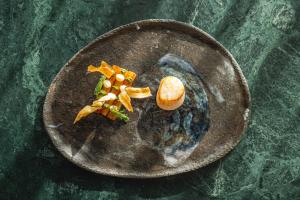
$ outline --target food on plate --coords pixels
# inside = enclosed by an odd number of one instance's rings
[[[151,74],[145,72],[139,76],[139,80],[143,80],[143,83],[148,85],[152,91],[157,90],[157,95],[152,97],[147,102],[138,102],[137,106],[142,107],[138,121],[138,130],[140,138],[148,144],[152,148],[160,152],[164,159],[164,164],[172,167],[180,165],[183,162],[190,156],[208,130],[210,124],[209,109],[209,104],[205,88],[205,82],[200,72],[196,72],[195,67],[185,59],[179,56],[172,54],[166,54],[158,60],[157,64],[152,69]]]
[[[165,110],[174,110],[178,108],[183,104],[185,97],[185,89],[183,84],[177,77],[171,76],[167,76],[160,81],[160,83],[156,98],[157,105],[162,109]]]
[[[210,123],[208,98],[205,89],[205,83],[201,74],[195,71],[194,66],[184,59],[174,54],[166,54],[158,60],[157,64],[152,69],[152,73],[142,73],[139,77],[138,84],[150,86],[142,88],[134,87],[133,84],[136,79],[136,73],[115,65],[110,66],[107,62],[102,61],[100,66],[88,66],[88,73],[98,73],[102,74],[97,83],[94,91],[95,99],[90,105],[87,105],[80,110],[73,123],[75,123],[92,113],[97,113],[104,116],[109,119],[113,120],[120,119],[124,121],[130,120],[125,111],[133,112],[134,108],[132,104],[132,99],[136,98],[138,99],[149,98],[149,100],[136,102],[135,106],[138,108],[137,129],[140,138],[148,145],[156,151],[160,152],[164,159],[165,164],[172,167],[180,164],[190,156],[208,130]],[[151,96],[151,91],[157,91],[155,96]]]
[[[123,105],[128,111],[133,112],[133,107],[131,103],[131,98],[146,98],[151,96],[151,92],[149,87],[141,88],[131,87],[133,83],[136,78],[136,73],[123,68],[116,65],[111,66],[103,60],[98,67],[91,65],[88,66],[87,71],[91,73],[97,72],[103,74],[99,79],[94,91],[95,99],[91,105],[87,105],[79,111],[74,121],[74,124],[83,118],[93,113],[97,113],[102,115],[112,120],[116,120],[118,118],[124,121],[128,121],[130,119],[126,114],[124,109],[121,109]]]

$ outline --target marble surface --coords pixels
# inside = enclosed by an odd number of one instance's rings
[[[36,0],[27,1],[17,0],[0,0],[0,127],[0,199],[174,199],[263,199],[270,200],[285,199],[289,200],[300,199],[300,122],[300,2],[296,0],[240,0],[214,0],[210,1],[198,0],[155,0],[151,1],[141,0]],[[53,146],[43,127],[42,120],[42,105],[48,87],[56,73],[75,53],[93,39],[111,29],[120,25],[147,18],[168,18],[190,23],[208,32],[223,44],[235,57],[239,63],[248,82],[252,96],[252,112],[248,130],[241,142],[227,157],[205,168],[181,175],[151,180],[122,179],[96,175],[76,167],[61,156]]]

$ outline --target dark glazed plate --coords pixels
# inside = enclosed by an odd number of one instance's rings
[[[195,27],[179,22],[168,20],[145,20],[119,27],[101,36],[77,53],[61,70],[51,84],[44,104],[43,116],[46,129],[53,143],[68,160],[83,168],[97,173],[115,176],[145,178],[167,176],[185,172],[202,167],[224,156],[239,142],[247,124],[250,100],[247,84],[239,66],[230,53],[220,44],[205,32]],[[135,100],[133,104],[136,112],[130,113],[130,120],[127,124],[119,121],[112,122],[94,113],[74,126],[72,122],[78,111],[86,104],[90,104],[93,99],[93,91],[100,74],[86,74],[86,68],[89,64],[98,65],[102,59],[109,63],[127,67],[139,74],[135,85],[140,86],[152,85],[148,80],[155,81],[154,75],[158,71],[155,67],[159,59],[169,53],[179,56],[191,64],[203,82],[199,87],[203,87],[203,91],[207,96],[209,107],[209,127],[206,133],[181,162],[171,164],[166,162],[165,158],[158,149],[151,133],[155,136],[157,130],[156,123],[150,123],[149,119],[161,121],[160,116],[153,117],[158,111],[149,111],[149,117],[140,115],[149,103],[153,102],[155,98],[143,101]],[[191,117],[189,123],[198,121]],[[186,151],[181,151],[180,155],[184,155]],[[154,97],[157,92],[152,90]],[[187,121],[182,126],[186,128]]]

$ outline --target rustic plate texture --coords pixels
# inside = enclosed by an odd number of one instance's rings
[[[83,168],[97,173],[122,177],[146,178],[167,176],[185,172],[205,166],[227,154],[239,142],[247,124],[249,111],[250,97],[246,81],[237,63],[229,52],[213,38],[203,31],[195,27],[180,22],[169,20],[143,20],[119,27],[99,37],[76,54],[59,72],[50,86],[45,100],[43,114],[45,127],[52,141],[59,151],[70,161]],[[164,158],[156,149],[152,147],[153,143],[147,141],[146,132],[151,135],[151,125],[146,131],[142,128],[144,122],[140,120],[140,114],[148,100],[143,105],[142,100],[133,100],[136,111],[129,114],[130,120],[127,124],[119,121],[112,122],[100,116],[93,114],[77,124],[73,125],[74,118],[79,110],[86,104],[90,104],[93,99],[93,91],[100,74],[86,74],[86,68],[89,64],[98,65],[102,59],[110,63],[126,67],[138,73],[137,86],[146,86],[147,81],[138,78],[144,75],[151,76],[159,59],[169,53],[176,55],[189,62],[200,76],[203,82],[203,88],[207,96],[209,107],[209,127],[192,153],[182,162],[173,166],[166,164]],[[156,91],[152,91],[155,97]]]

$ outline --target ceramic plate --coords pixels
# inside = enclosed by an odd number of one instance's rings
[[[180,22],[168,20],[143,20],[119,27],[99,37],[77,53],[60,71],[51,84],[44,105],[43,115],[45,127],[52,141],[59,151],[70,161],[83,168],[97,173],[115,176],[145,178],[167,176],[185,172],[205,166],[222,157],[237,145],[246,127],[249,111],[250,98],[247,84],[239,66],[230,53],[213,38],[203,31],[195,27]],[[95,73],[86,74],[87,65],[99,65],[101,60],[124,67],[136,72],[138,76],[134,86],[150,86],[153,94],[152,98],[140,100],[133,100],[134,112],[129,114],[130,121],[126,123],[119,121],[110,121],[94,113],[73,126],[73,121],[77,113],[83,106],[91,103],[93,99],[93,91],[100,75]],[[163,111],[156,106],[155,97],[160,78],[168,75],[173,75],[181,79],[186,87],[186,97],[184,105],[175,111]]]

